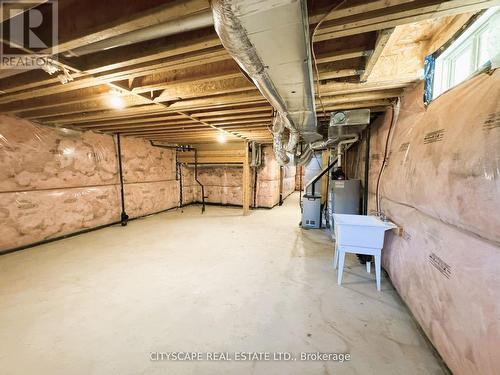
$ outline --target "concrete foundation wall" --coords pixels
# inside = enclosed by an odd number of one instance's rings
[[[121,209],[116,138],[108,135],[41,126],[24,120],[2,115],[0,119],[0,251],[18,247],[118,221]],[[157,148],[139,139],[122,137],[122,153],[126,210],[132,218],[178,206],[178,184],[175,180],[175,151]]]
[[[454,374],[494,374],[500,366],[498,346],[500,339],[500,275],[497,268],[500,260],[500,143],[500,71],[490,74],[482,74],[473,78],[439,97],[426,108],[422,104],[423,84],[404,95],[398,120],[394,125],[389,138],[388,159],[380,180],[380,209],[405,230],[402,237],[388,233],[383,254],[383,264],[398,291]],[[376,185],[382,162],[391,119],[390,111],[384,119],[379,120],[372,128],[370,160],[369,209],[376,208]],[[361,162],[357,167],[358,177],[363,175],[364,158],[359,158]],[[350,167],[351,177],[357,173]],[[356,159],[356,150],[349,157]]]

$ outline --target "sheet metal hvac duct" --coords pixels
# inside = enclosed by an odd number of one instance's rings
[[[225,48],[252,80],[263,95],[276,110],[277,114],[273,122],[274,145],[275,157],[281,165],[289,163],[290,159],[287,153],[298,154],[297,147],[301,136],[307,144],[322,138],[317,132],[310,43],[306,1],[295,0],[272,0],[264,2],[260,0],[213,0],[211,3],[215,28]],[[313,155],[308,146],[305,153],[296,163],[304,163]],[[285,126],[290,132],[287,146],[283,145],[283,134]]]
[[[66,57],[81,56],[109,49],[133,44],[158,38],[208,27],[213,25],[212,11],[205,11],[181,18],[126,33],[110,38],[76,48],[62,53]]]

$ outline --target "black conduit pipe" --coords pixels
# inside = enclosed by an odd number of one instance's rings
[[[179,207],[183,208],[183,195],[182,188],[183,190],[182,179],[182,170],[181,163],[178,162],[177,153],[177,151],[181,151],[186,149],[184,147],[172,146],[165,145],[155,144],[153,140],[150,140],[150,142],[151,146],[161,148],[173,150],[176,150],[175,158],[176,164],[176,178],[179,182]]]
[[[204,185],[198,180],[197,155],[197,149],[195,148],[191,148],[194,150],[195,168],[195,181],[199,184],[201,188],[202,202],[202,215],[205,211],[205,198]]]
[[[177,162],[177,153],[176,155],[176,165],[179,171],[179,205],[182,209],[183,205],[183,187],[182,172],[182,168],[181,164]]]
[[[298,170],[300,171],[299,178],[299,204],[301,212],[302,214],[303,212],[302,197],[303,185],[302,187],[303,182],[302,180],[303,174],[302,176],[304,166],[299,166]]]
[[[253,195],[253,208],[255,208],[257,207],[256,203],[257,193],[257,184],[258,174],[257,167],[254,167],[254,178]]]
[[[205,199],[205,193],[204,186],[198,179],[198,163],[197,148],[189,146],[179,146],[178,148],[177,146],[177,151],[194,151],[194,176],[195,180],[200,187],[201,188],[202,202],[202,213],[204,213],[206,208]]]
[[[118,132],[117,137],[117,150],[118,154],[119,172],[120,181],[121,201],[121,206],[122,210],[121,215],[121,224],[122,226],[126,226],[128,222],[129,218],[130,217],[126,214],[125,207],[124,189],[123,174],[122,162],[121,153],[121,146],[120,135]]]

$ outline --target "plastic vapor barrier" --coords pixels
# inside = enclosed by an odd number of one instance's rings
[[[490,74],[483,73],[463,83],[436,99],[426,108],[423,104],[423,83],[409,92],[403,98],[398,121],[393,126],[389,140],[388,159],[380,180],[380,209],[393,221],[405,229],[401,238],[389,233],[383,252],[383,264],[398,291],[454,374],[494,374],[500,367],[500,353],[497,346],[500,341],[500,274],[498,270],[500,257],[500,71],[495,71]],[[391,110],[384,117],[372,126],[369,179],[369,209],[376,208],[376,186],[391,120]],[[364,161],[360,162],[358,176],[363,177]]]
[[[242,205],[242,169],[241,165],[228,166],[229,165],[198,165],[198,179],[204,187],[206,199],[207,203],[237,205]],[[279,203],[280,195],[280,167],[274,158],[274,154],[271,146],[263,146],[262,165],[257,168],[257,178],[256,203],[257,207],[264,207],[269,208],[273,207]],[[183,204],[198,203],[202,201],[200,185],[194,180],[194,165],[182,165]],[[295,187],[295,166],[287,166],[283,168],[283,199],[292,193]],[[251,204],[253,204],[254,178],[253,168],[251,168],[250,177]]]
[[[113,136],[37,125],[28,121],[1,115],[0,120],[0,251],[12,249],[119,221],[121,208],[116,140]],[[175,151],[153,147],[143,140],[121,137],[126,210],[132,218],[178,206],[178,183],[175,179]]]

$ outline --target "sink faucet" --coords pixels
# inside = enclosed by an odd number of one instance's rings
[[[370,215],[378,216],[377,217],[381,220],[385,222],[389,221],[387,217],[383,212],[374,210],[375,211],[370,211]]]

